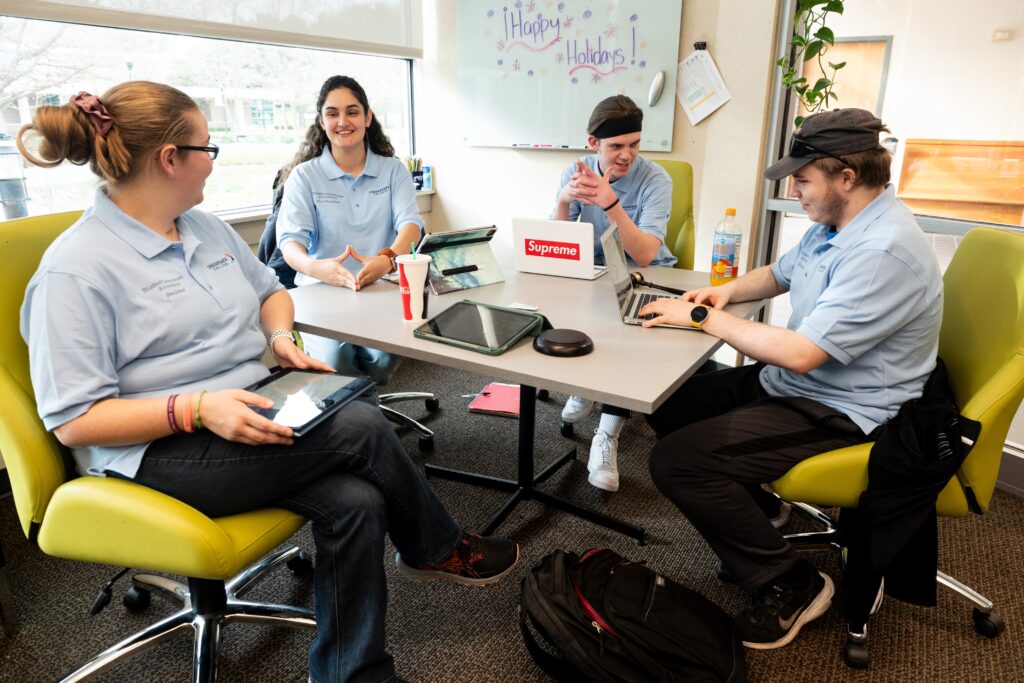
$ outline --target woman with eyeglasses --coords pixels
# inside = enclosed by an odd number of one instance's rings
[[[289,295],[232,228],[214,216],[197,210],[216,150],[197,104],[185,94],[166,85],[136,80],[115,86],[99,97],[80,92],[66,106],[41,106],[17,137],[18,148],[31,163],[49,168],[65,161],[88,165],[105,183],[96,191],[93,206],[49,247],[27,289],[21,313],[21,332],[28,345],[32,381],[41,420],[73,454],[80,475],[123,477],[170,495],[215,518],[267,506],[286,508],[311,519],[316,547],[315,598],[317,634],[308,655],[312,681],[394,680],[394,662],[385,649],[385,533],[400,551],[399,571],[416,580],[441,578],[479,586],[503,578],[518,560],[518,546],[509,540],[463,533],[412,462],[373,399],[353,401],[297,442],[290,431],[251,409],[272,407],[272,401],[243,389],[270,374],[261,361],[267,343],[280,367],[331,369],[298,349],[292,339],[293,307]],[[30,133],[41,139],[36,154],[26,149]]]
[[[296,270],[295,284],[299,286],[320,282],[359,290],[396,269],[395,257],[410,252],[412,244],[419,241],[423,224],[416,203],[415,190],[409,170],[398,158],[380,123],[370,107],[366,93],[354,78],[334,75],[323,83],[316,104],[316,115],[297,154],[278,182],[284,189],[282,204],[277,218],[277,241],[286,262]],[[309,353],[348,373],[369,375],[379,384],[386,384],[402,359],[383,351],[304,334]]]

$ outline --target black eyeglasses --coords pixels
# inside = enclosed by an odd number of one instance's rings
[[[206,146],[175,145],[175,149],[180,150],[202,151],[208,153],[213,161],[216,159],[219,153],[219,146],[213,144]]]
[[[794,134],[791,138],[789,150],[789,155],[793,157],[805,157],[812,153],[816,153],[825,155],[838,161],[847,167],[856,170],[854,166],[844,159],[828,151],[815,146]]]

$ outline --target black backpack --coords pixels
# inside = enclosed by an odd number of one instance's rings
[[[558,550],[545,557],[523,580],[519,622],[527,648],[540,666],[556,680],[635,681],[725,681],[736,683],[747,681],[742,644],[734,633],[731,619],[717,606],[688,588],[656,573],[642,564],[631,562],[609,549],[593,549],[580,556]]]

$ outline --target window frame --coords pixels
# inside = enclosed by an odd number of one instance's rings
[[[768,114],[767,136],[762,164],[765,168],[785,156],[790,136],[790,124],[797,110],[796,96],[783,88],[780,69],[774,64],[781,58],[786,57],[790,49],[789,39],[793,31],[798,0],[781,0],[778,5],[776,48],[772,63],[773,72]],[[771,181],[764,179],[760,193],[759,226],[751,254],[753,263],[758,266],[769,264],[778,258],[782,226],[785,214],[806,215],[797,200],[779,196],[785,187],[785,180]],[[915,213],[914,217],[924,232],[957,236],[962,236],[972,228],[982,226],[1011,231],[1024,235],[1024,227],[962,219],[931,216]],[[766,306],[761,313],[761,320],[768,320],[769,312]]]
[[[146,14],[114,9],[68,5],[38,0],[0,0],[0,16],[22,19],[192,37],[224,40],[260,45],[320,50],[386,58],[398,59],[405,62],[407,74],[407,104],[409,119],[409,149],[412,156],[417,155],[414,95],[418,70],[415,65],[423,56],[422,48],[388,45],[222,23]],[[265,219],[271,213],[271,203],[215,210],[210,212],[231,224]]]

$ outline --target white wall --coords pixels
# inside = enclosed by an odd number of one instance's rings
[[[748,225],[759,200],[760,159],[770,78],[777,0],[753,3],[742,0],[684,0],[680,36],[680,59],[689,54],[695,41],[706,41],[734,99],[695,128],[690,125],[677,102],[672,153],[644,155],[648,157],[682,159],[694,165],[695,218],[698,231],[697,267],[708,268],[711,232],[727,206],[736,206],[741,221]],[[464,117],[458,90],[455,0],[437,0],[424,4],[424,57],[416,106],[418,153],[430,161],[435,175],[433,211],[425,217],[430,231],[494,224],[499,228],[498,238],[508,241],[512,216],[547,216],[552,207],[560,173],[577,155],[571,152],[470,147],[463,139]],[[579,121],[581,132],[587,122]]]
[[[837,37],[893,35],[892,51],[881,117],[900,141],[910,138],[989,140],[1024,140],[1024,0],[978,0],[969,4],[954,0],[858,0],[848,3],[845,14],[829,21]],[[993,32],[999,28],[1013,31],[1013,40],[993,42]],[[897,170],[902,162],[901,153],[896,160]]]

